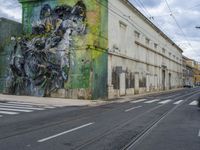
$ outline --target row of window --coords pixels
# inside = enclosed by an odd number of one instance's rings
[[[141,34],[137,31],[134,31],[135,35],[136,38],[139,39],[141,38]],[[182,59],[177,57],[174,55],[173,54],[173,59],[181,63],[182,63]],[[146,45],[150,45],[150,41],[152,41],[150,39],[146,37],[145,39],[145,43]],[[167,50],[164,48],[162,48],[162,52],[165,56],[167,54]],[[158,44],[156,43],[154,43],[153,46],[156,51],[158,48]],[[170,52],[168,52],[168,57],[171,58],[172,57],[172,53]]]

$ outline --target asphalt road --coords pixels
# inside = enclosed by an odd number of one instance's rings
[[[13,106],[13,104],[0,104],[0,108],[4,110],[9,106],[10,112],[15,111],[11,109],[17,109],[22,112],[19,114],[1,114],[0,110],[0,150],[200,150],[200,111],[196,105],[196,101],[200,94],[200,88],[191,88],[169,93],[146,96],[135,99],[131,99],[127,102],[120,102],[94,107],[73,107],[51,108],[40,111],[41,108],[37,107],[28,108],[33,111],[29,112],[26,105]]]

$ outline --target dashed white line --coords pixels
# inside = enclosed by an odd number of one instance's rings
[[[18,112],[14,112],[6,111],[0,111],[0,115],[1,114],[14,115],[20,114]]]
[[[191,102],[189,105],[194,106],[198,104],[198,102],[196,101]]]
[[[165,100],[158,103],[161,104],[165,104],[171,102],[169,101],[173,101],[170,99],[169,100]]]
[[[128,112],[135,109],[143,107],[141,106],[136,106],[138,107],[133,107],[129,109],[125,110],[125,112]]]
[[[173,104],[177,105],[183,102],[183,100],[180,100],[176,102]]]
[[[145,103],[149,104],[152,103],[160,101],[160,99],[156,99],[152,100],[144,102]]]
[[[62,132],[58,134],[51,136],[49,136],[49,137],[38,140],[37,142],[41,143],[52,139],[63,135],[74,131],[78,130],[82,128],[85,128],[86,127],[94,124],[94,122],[90,123],[74,128],[69,130],[68,130],[64,132]]]
[[[8,111],[21,112],[32,112],[33,110],[17,109],[7,108],[0,108],[0,111]]]
[[[199,129],[198,137],[200,137],[200,131]]]
[[[137,103],[142,102],[148,100],[146,99],[140,99],[138,100],[132,101],[129,103]]]

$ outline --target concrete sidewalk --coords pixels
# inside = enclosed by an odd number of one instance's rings
[[[41,97],[23,96],[21,96],[0,94],[0,102],[12,102],[29,103],[34,105],[51,106],[56,107],[75,106],[97,106],[112,103],[121,103],[146,96],[154,95],[178,91],[183,89],[181,88],[179,89],[174,89],[172,90],[155,92],[142,94],[138,95],[124,96],[119,98],[107,100],[90,100],[72,99],[57,98]]]
[[[104,104],[109,103],[108,101],[104,101],[98,100],[99,101],[87,100],[69,99],[56,98],[42,97],[23,96],[8,95],[0,94],[0,102],[13,102],[28,103],[35,105],[50,106],[56,107],[73,106],[96,106]]]

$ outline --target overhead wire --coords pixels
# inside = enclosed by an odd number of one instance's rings
[[[152,17],[170,17],[173,12],[173,14],[179,15],[177,14],[183,14],[185,10],[186,11],[187,11],[197,7],[200,7],[200,4],[199,4],[189,7],[183,9],[182,12],[176,11],[172,11],[172,12],[171,14],[171,12],[166,14],[155,16],[155,15]]]
[[[165,47],[165,48],[172,49],[170,48],[165,44],[162,43],[159,38],[155,38],[155,35],[152,35],[150,32],[143,28],[139,25],[132,19],[130,18],[132,17],[128,16],[125,14],[119,9],[114,6],[110,1],[109,4],[111,5],[116,9],[118,10],[117,11],[110,8],[106,5],[102,3],[98,0],[96,0],[98,3],[104,7],[109,10],[114,14],[125,20],[136,29],[141,33],[145,35],[146,37],[150,37],[148,36],[152,37],[151,40],[152,41],[157,44],[159,45],[157,46],[161,48],[161,49]],[[121,14],[118,13],[120,12]]]
[[[174,16],[172,11],[167,0],[164,0],[171,14],[171,16],[174,20],[177,26],[182,33],[182,34],[185,38],[185,39],[188,43],[189,46],[193,49],[192,45],[189,41],[182,28],[178,22],[175,16]]]
[[[98,0],[96,0],[99,4],[107,8],[108,9],[109,9],[115,14],[119,16],[127,21],[139,31],[145,35],[147,36],[146,33],[152,37],[151,39],[153,42],[157,43],[159,41],[160,44],[161,42],[164,47],[165,47],[167,46],[164,44],[158,39],[154,38],[156,37],[150,33],[145,29],[140,26],[132,19],[130,18],[132,17],[128,16],[125,14],[120,10],[120,11],[122,14],[121,16],[119,13],[112,9],[108,8],[108,6],[106,6]],[[143,5],[141,1],[140,0],[140,4],[144,9],[146,11],[147,17],[149,16],[151,17],[150,13],[148,12],[144,6],[144,3]],[[163,48],[163,47],[162,47],[158,45],[158,47]],[[110,4],[112,3],[108,1]],[[138,29],[140,28],[143,30]],[[147,33],[142,32],[144,31]],[[153,40],[152,39],[155,39],[155,41]],[[133,1],[137,2],[135,0]]]
[[[151,21],[152,19],[152,23],[153,22],[166,34],[167,34],[166,30],[161,26],[159,22],[154,19],[154,18],[145,7],[145,6],[142,0],[136,0],[141,4],[142,8],[146,11],[144,12],[147,12],[148,15],[147,16]],[[134,0],[135,2],[137,1],[135,0]],[[168,36],[170,37],[169,34]]]

